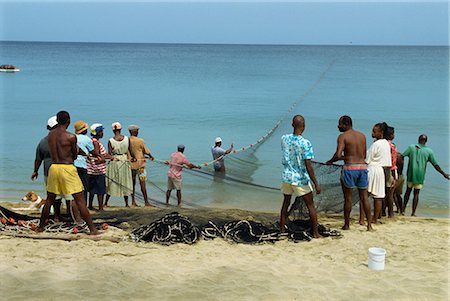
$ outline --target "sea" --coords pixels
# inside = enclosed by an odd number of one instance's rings
[[[279,212],[282,200],[281,192],[264,187],[279,188],[281,179],[280,137],[292,131],[291,122],[293,115],[300,114],[307,120],[304,136],[312,142],[316,161],[325,162],[334,154],[338,135],[337,122],[341,115],[352,116],[354,128],[366,134],[368,146],[372,143],[371,132],[373,125],[379,122],[386,122],[395,128],[395,142],[399,151],[403,151],[423,133],[428,135],[428,146],[432,148],[442,168],[449,172],[449,47],[252,45],[159,44],[4,42],[0,43],[0,64],[12,64],[21,69],[18,73],[0,73],[0,200],[18,202],[26,192],[33,190],[44,196],[43,169],[35,182],[31,181],[36,147],[40,140],[47,135],[46,120],[61,110],[70,112],[72,123],[68,130],[73,132],[74,121],[83,120],[89,124],[102,123],[105,127],[104,145],[112,137],[111,124],[118,121],[123,125],[125,135],[128,124],[140,125],[139,136],[145,140],[154,157],[162,161],[167,160],[180,143],[186,146],[185,155],[194,165],[212,161],[211,150],[215,137],[222,137],[225,149],[233,143],[244,158],[229,165],[228,173],[242,181],[229,181],[215,178],[207,173],[185,171],[183,175],[183,200],[187,205]],[[421,192],[418,216],[449,217],[449,182],[429,164],[424,187]],[[155,205],[164,202],[168,167],[155,161],[147,163],[149,196]],[[122,198],[112,197],[112,204],[123,205]],[[343,197],[338,190],[333,196],[339,201]]]

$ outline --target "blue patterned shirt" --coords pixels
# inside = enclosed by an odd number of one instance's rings
[[[310,160],[314,158],[313,149],[310,141],[300,136],[290,134],[282,135],[281,141],[282,157],[282,163],[284,168],[282,174],[282,182],[289,183],[299,186],[308,185],[310,181],[310,178],[306,168],[304,160]]]

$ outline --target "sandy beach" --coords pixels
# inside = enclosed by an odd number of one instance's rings
[[[449,219],[399,217],[394,220],[381,219],[381,224],[375,226],[376,231],[369,233],[353,219],[351,230],[342,232],[344,236],[339,239],[328,238],[296,243],[286,240],[270,244],[253,245],[230,243],[219,238],[211,241],[201,240],[193,245],[178,244],[167,246],[150,243],[95,241],[84,239],[72,241],[20,238],[0,235],[0,280],[3,300],[218,300],[449,300]],[[180,209],[180,213],[188,217],[195,223],[211,220],[251,219],[265,223],[272,223],[278,219],[278,214],[234,210],[202,209]],[[94,213],[96,219],[119,215],[134,221],[121,224],[125,231],[113,229],[115,235],[126,235],[130,229],[146,221],[151,222],[173,210],[138,208],[134,209],[111,209],[103,214]],[[386,250],[385,271],[368,270],[368,252],[369,247],[380,247]],[[320,215],[319,222],[339,230],[343,221],[341,216]]]

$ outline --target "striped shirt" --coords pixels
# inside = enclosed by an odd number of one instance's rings
[[[106,172],[107,166],[105,162],[101,163],[99,163],[95,162],[93,158],[91,158],[87,160],[87,173],[91,175],[101,175],[106,174]],[[99,152],[101,156],[102,156],[106,155],[106,151],[102,143],[95,138],[90,139],[92,140],[93,144],[96,142],[99,144]]]

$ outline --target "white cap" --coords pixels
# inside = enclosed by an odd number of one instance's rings
[[[112,129],[115,130],[120,130],[122,129],[122,125],[118,122],[114,122],[113,124],[112,122]]]
[[[220,137],[216,137],[215,139],[215,143],[223,142],[222,141],[222,139]]]
[[[53,116],[49,118],[47,123],[48,127],[52,128],[56,126],[58,124],[57,120],[57,116]]]

